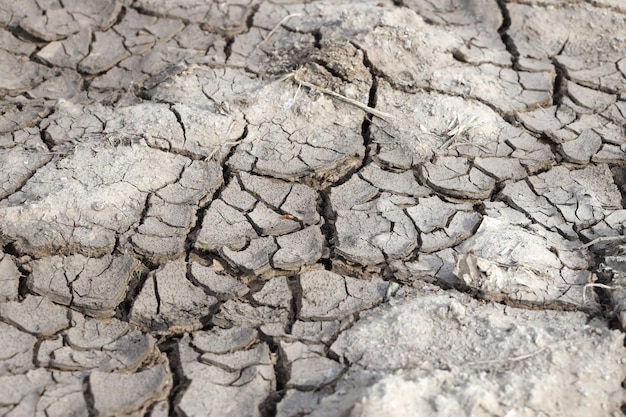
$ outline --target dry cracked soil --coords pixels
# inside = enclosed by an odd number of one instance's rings
[[[0,416],[262,416],[623,416],[626,409],[624,328],[626,324],[626,6],[622,0],[464,0],[332,1],[234,0],[0,0]]]

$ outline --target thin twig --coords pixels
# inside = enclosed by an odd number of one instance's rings
[[[310,83],[299,78],[297,71],[291,74],[295,81],[304,86],[310,88],[339,99],[360,109],[372,115],[389,122],[391,120],[396,118],[388,113],[383,112],[373,108],[358,101],[351,99],[326,88],[318,86],[312,83]]]
[[[267,42],[276,32],[282,24],[283,24],[291,18],[301,16],[301,14],[299,13],[295,13],[284,17],[280,22],[275,25],[275,26],[260,43],[256,45],[253,51],[253,52],[257,50],[260,46]]]
[[[513,362],[517,362],[532,358],[533,357],[538,355],[551,347],[549,344],[533,352],[523,355],[518,356],[499,359],[480,361],[471,362],[467,362],[467,365],[472,366],[488,365],[493,364]]]
[[[612,242],[617,241],[626,240],[626,235],[621,235],[619,236],[610,236],[600,237],[593,240],[585,244],[581,245],[581,248],[586,248],[594,245],[598,243],[607,242]]]
[[[584,285],[583,290],[583,304],[587,304],[586,293],[587,295],[587,289],[591,287],[596,287],[606,289],[613,290],[616,288],[614,287],[603,284],[597,283],[589,283]]]

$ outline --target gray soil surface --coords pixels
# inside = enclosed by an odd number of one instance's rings
[[[364,416],[623,416],[626,409],[626,347],[626,7],[622,0],[265,1],[261,0],[0,0],[0,417],[165,416],[351,417]]]

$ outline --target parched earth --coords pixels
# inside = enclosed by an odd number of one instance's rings
[[[0,0],[0,416],[621,416],[626,402],[626,353],[623,330],[626,323],[626,7],[622,0],[410,0],[388,1]]]

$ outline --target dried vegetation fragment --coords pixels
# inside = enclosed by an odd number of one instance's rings
[[[523,130],[508,123],[493,110],[486,105],[476,101],[434,92],[423,92],[407,93],[395,90],[388,82],[380,82],[377,92],[377,107],[384,111],[401,116],[412,123],[385,122],[375,118],[372,124],[372,138],[377,151],[374,157],[385,165],[401,169],[407,169],[418,166],[432,160],[433,156],[470,160],[485,174],[500,181],[513,178],[522,178],[531,173],[548,166],[555,160],[548,144],[543,143]],[[445,189],[462,193],[466,187],[471,199],[472,191],[471,183],[464,186],[460,182],[455,190],[452,186]],[[465,164],[469,163],[460,161],[456,163]]]
[[[362,110],[313,91],[307,91],[286,80],[272,82],[261,89],[252,105],[243,111],[249,124],[248,134],[227,163],[233,169],[288,180],[305,180],[320,188],[340,178],[361,163],[364,155],[364,147],[361,128],[365,115]],[[325,70],[327,79],[333,77]],[[315,119],[315,125],[310,124]]]

